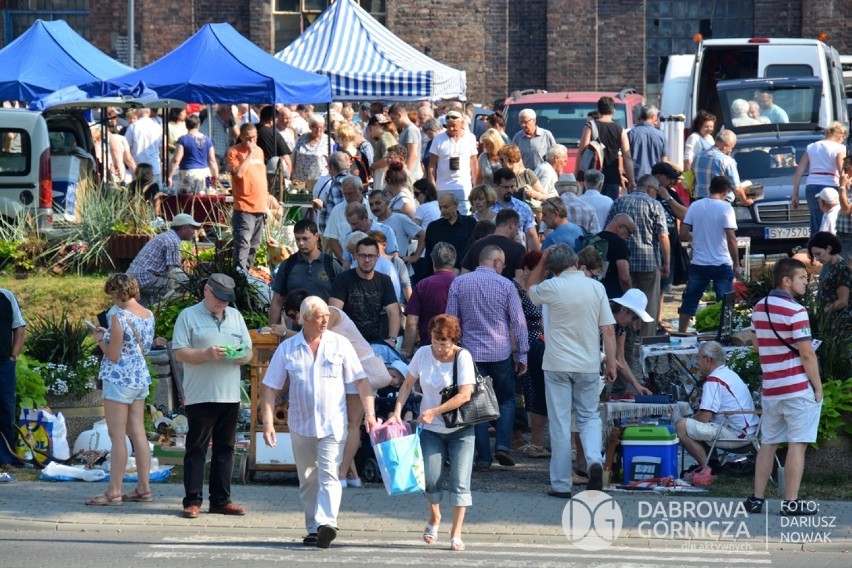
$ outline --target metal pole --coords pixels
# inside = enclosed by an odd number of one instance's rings
[[[134,0],[128,0],[128,65],[133,68],[135,68],[135,13]]]

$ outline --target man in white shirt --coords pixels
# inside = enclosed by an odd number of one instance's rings
[[[608,216],[609,211],[613,204],[613,199],[602,194],[601,191],[604,181],[604,177],[603,173],[595,169],[589,169],[584,174],[584,182],[585,190],[579,197],[579,199],[595,208],[599,222],[604,223]]]
[[[554,197],[558,196],[555,186],[568,160],[567,148],[559,143],[550,147],[545,154],[545,160],[535,169],[535,173],[538,178],[545,193],[550,197]]]
[[[351,228],[347,220],[345,213],[346,206],[351,203],[359,202],[363,204],[368,212],[368,217],[375,221],[375,217],[369,209],[369,204],[363,194],[363,184],[358,176],[348,175],[341,182],[341,191],[343,195],[344,201],[335,205],[330,214],[324,231],[322,235],[325,240],[325,250],[335,255],[339,260],[343,259],[343,243],[346,236],[351,233]]]
[[[466,128],[463,115],[457,111],[449,111],[446,115],[446,130],[434,137],[430,149],[430,159],[428,169],[429,180],[436,186],[439,195],[451,191],[457,198],[459,205],[459,211],[463,216],[469,213],[468,196],[478,173],[478,157],[476,140],[473,134]]]
[[[301,303],[300,314],[301,331],[280,345],[273,356],[263,380],[264,387],[261,404],[264,443],[273,448],[278,444],[273,419],[273,410],[284,387],[289,384],[288,396],[289,402],[288,425],[300,486],[300,498],[304,507],[307,534],[303,544],[327,548],[337,535],[337,519],[342,493],[338,472],[347,431],[346,384],[356,383],[364,410],[367,433],[375,426],[375,400],[360,361],[350,341],[341,335],[328,330],[330,311],[328,305],[318,296],[310,296]]]
[[[136,164],[145,163],[151,164],[154,176],[154,182],[162,187],[162,171],[160,151],[163,135],[162,126],[150,117],[150,109],[138,109],[140,119],[128,126],[125,136]]]

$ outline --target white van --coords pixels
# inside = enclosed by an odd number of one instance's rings
[[[818,126],[825,128],[834,119],[848,125],[848,115],[841,62],[837,50],[816,39],[741,38],[704,40],[699,45],[696,55],[678,55],[670,57],[664,82],[661,109],[664,116],[684,114],[688,129],[698,109],[707,110],[721,119],[723,115],[716,87],[718,81],[736,79],[769,78],[818,77],[823,84]]]
[[[41,228],[47,228],[52,222],[53,193],[50,158],[50,141],[46,122],[41,114],[20,109],[0,109],[0,179],[0,216],[9,219],[15,219],[23,209],[32,209],[37,216]]]

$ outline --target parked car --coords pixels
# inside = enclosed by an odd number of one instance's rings
[[[64,192],[68,185],[78,182],[81,156],[93,156],[94,145],[89,127],[81,112],[64,110],[41,113],[20,109],[0,109],[0,202],[0,215],[8,220],[15,219],[23,210],[30,210],[36,217],[41,231],[50,231],[54,220],[54,198],[64,198]]]
[[[824,138],[824,131],[819,125],[822,82],[816,77],[720,81],[717,86],[722,109],[723,123],[737,134],[737,143],[731,155],[737,162],[740,181],[749,180],[764,187],[764,197],[748,208],[735,203],[735,209],[738,227],[737,235],[751,237],[751,250],[756,253],[788,253],[795,247],[804,245],[810,236],[808,207],[805,198],[805,182],[800,185],[800,206],[794,210],[790,204],[794,173],[808,145]],[[788,113],[789,123],[773,123],[757,118],[758,123],[741,126],[732,126],[731,109],[734,100],[752,101],[759,90],[772,92],[774,103]]]
[[[603,96],[611,96],[615,101],[615,110],[614,121],[626,129],[632,128],[637,118],[639,109],[645,101],[644,97],[632,89],[625,89],[619,92],[598,92],[586,91],[549,93],[545,92],[525,91],[516,92],[505,101],[504,115],[506,123],[506,132],[510,137],[520,130],[519,114],[522,109],[530,108],[536,112],[538,126],[552,132],[557,143],[564,145],[568,150],[568,161],[563,171],[567,173],[573,173],[578,151],[579,142],[584,126],[588,120],[589,113],[597,111],[597,102]]]

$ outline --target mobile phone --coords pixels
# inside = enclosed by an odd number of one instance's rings
[[[83,320],[86,325],[93,331],[95,331],[97,330],[97,326],[96,326],[91,322],[88,320]]]

